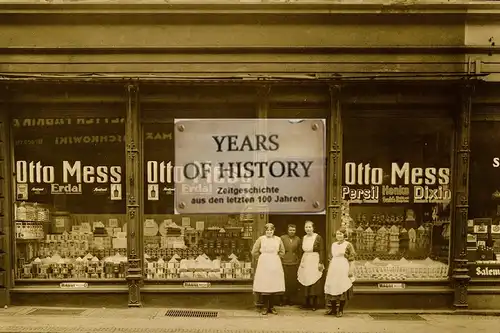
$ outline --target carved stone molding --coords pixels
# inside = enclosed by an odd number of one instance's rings
[[[128,208],[129,212],[129,216],[131,220],[135,219],[136,215],[136,209],[132,207],[130,207]]]
[[[467,308],[468,306],[468,292],[467,292],[469,281],[467,280],[457,280],[454,285],[455,289],[454,300],[454,306],[458,308]]]

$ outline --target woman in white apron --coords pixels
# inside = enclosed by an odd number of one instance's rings
[[[322,238],[314,232],[314,224],[310,221],[306,221],[305,226],[305,230],[306,234],[302,241],[302,248],[303,252],[298,272],[298,280],[301,285],[301,287],[305,301],[304,308],[310,308],[314,311],[317,309],[318,297],[322,294],[323,290],[321,278],[324,270],[323,260],[324,256],[324,247]]]
[[[254,293],[261,296],[264,304],[262,314],[266,315],[269,313],[277,314],[274,305],[274,296],[285,293],[285,286],[284,271],[282,266],[281,259],[285,253],[285,249],[281,239],[274,235],[275,227],[271,223],[265,225],[266,230],[265,235],[258,238],[255,243],[252,250],[252,256],[258,259],[257,265],[254,278],[253,289]]]
[[[331,258],[326,279],[324,288],[326,301],[327,306],[331,309],[325,314],[330,315],[334,314],[338,317],[342,317],[345,304],[353,296],[353,283],[354,279],[353,270],[353,263],[355,255],[355,252],[352,244],[345,240],[345,234],[340,230],[336,232],[336,242],[333,243],[331,247]]]

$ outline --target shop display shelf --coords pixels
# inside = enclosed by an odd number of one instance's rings
[[[50,223],[50,221],[46,220],[34,220],[28,219],[24,220],[18,219],[13,220],[16,222],[31,223]]]
[[[176,278],[173,278],[169,279],[144,279],[145,282],[150,282],[154,283],[163,282],[251,282],[254,280],[252,279],[243,278],[225,279],[216,279],[212,278],[200,279],[194,279]]]
[[[36,279],[38,278],[30,279],[25,279],[21,278],[19,279],[15,279],[15,282],[24,283],[50,283],[73,282],[89,282],[108,283],[125,282],[127,278],[121,278],[99,279],[86,278],[82,279],[75,278],[59,279]]]
[[[45,239],[37,238],[28,239],[24,238],[17,238],[15,239],[16,243],[21,243],[38,242],[43,242],[44,240]]]

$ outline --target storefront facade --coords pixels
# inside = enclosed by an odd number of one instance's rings
[[[357,252],[355,294],[351,307],[369,310],[388,308],[438,309],[493,308],[497,271],[495,244],[498,186],[493,179],[500,163],[495,150],[498,133],[495,82],[488,82],[487,57],[495,47],[479,41],[482,33],[466,27],[487,19],[478,14],[482,9],[464,5],[421,4],[408,13],[406,6],[367,4],[169,5],[75,5],[1,5],[0,12],[5,33],[0,38],[1,100],[2,188],[2,302],[14,304],[87,304],[129,306],[253,307],[251,247],[268,222],[275,224],[278,235],[285,234],[288,224],[295,224],[301,237],[304,224],[309,219],[330,248],[336,229],[345,228]],[[176,196],[176,145],[182,135],[175,125],[179,119],[204,121],[230,119],[243,123],[252,119],[288,119],[295,123],[325,120],[323,164],[325,178],[321,185],[307,184],[324,198],[322,213],[312,208],[299,214],[256,211],[223,214],[192,212],[182,215]]]

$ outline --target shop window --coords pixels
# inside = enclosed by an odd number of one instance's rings
[[[173,112],[172,118],[162,118],[164,122],[143,123],[144,155],[144,219],[143,226],[144,258],[144,276],[147,281],[237,281],[252,280],[253,274],[251,250],[256,236],[257,214],[182,214],[174,209],[175,182],[182,182],[182,168],[176,165],[174,141],[175,137]],[[185,188],[181,187],[182,191],[192,191],[208,198],[217,189],[206,187],[194,187],[190,185]],[[198,112],[206,117],[209,112]],[[249,116],[253,114],[252,109]]]
[[[450,204],[452,196],[451,179],[451,162],[453,130],[452,120],[440,118],[427,119],[423,118],[379,117],[375,116],[363,117],[351,117],[347,115],[344,120],[342,210],[342,227],[348,231],[348,235],[356,250],[356,276],[358,280],[432,280],[448,278],[450,233]]]
[[[127,243],[125,218],[126,208],[124,183],[125,173],[125,123],[123,117],[84,117],[63,115],[49,118],[34,111],[12,120],[12,131],[14,150],[15,191],[14,216],[15,221],[16,263],[15,275],[17,280],[65,280],[124,279],[126,274],[126,261]]]
[[[273,98],[278,100],[287,92],[294,91],[290,89],[296,89],[294,92],[300,102],[281,105],[276,102],[272,104],[268,114],[268,118],[273,119],[285,119],[289,118],[293,121],[299,121],[309,119],[321,119],[324,123],[326,128],[326,120],[329,110],[329,100],[322,104],[323,100],[317,100],[325,97],[325,92],[317,89],[309,89],[303,88],[299,89],[292,87],[287,87],[282,89],[277,88],[273,90]],[[314,226],[314,232],[321,236],[325,253],[325,260],[329,254],[328,248],[332,245],[327,243],[330,239],[327,234],[326,216],[325,211],[314,214],[285,214],[269,213],[269,222],[274,224],[276,229],[274,233],[278,236],[282,236],[288,234],[288,225],[292,225],[296,226],[296,235],[301,239],[303,239],[305,232],[304,228],[307,221],[313,222]],[[322,163],[326,173],[326,158]],[[323,186],[326,194],[327,185],[325,180]],[[326,129],[325,131],[325,147],[326,145]],[[303,103],[307,99],[310,103]]]
[[[471,132],[471,150],[469,208],[469,213],[467,241],[468,257],[470,263],[470,273],[472,278],[495,278],[500,276],[500,152],[498,148],[500,144],[500,121],[478,121],[472,123]]]

